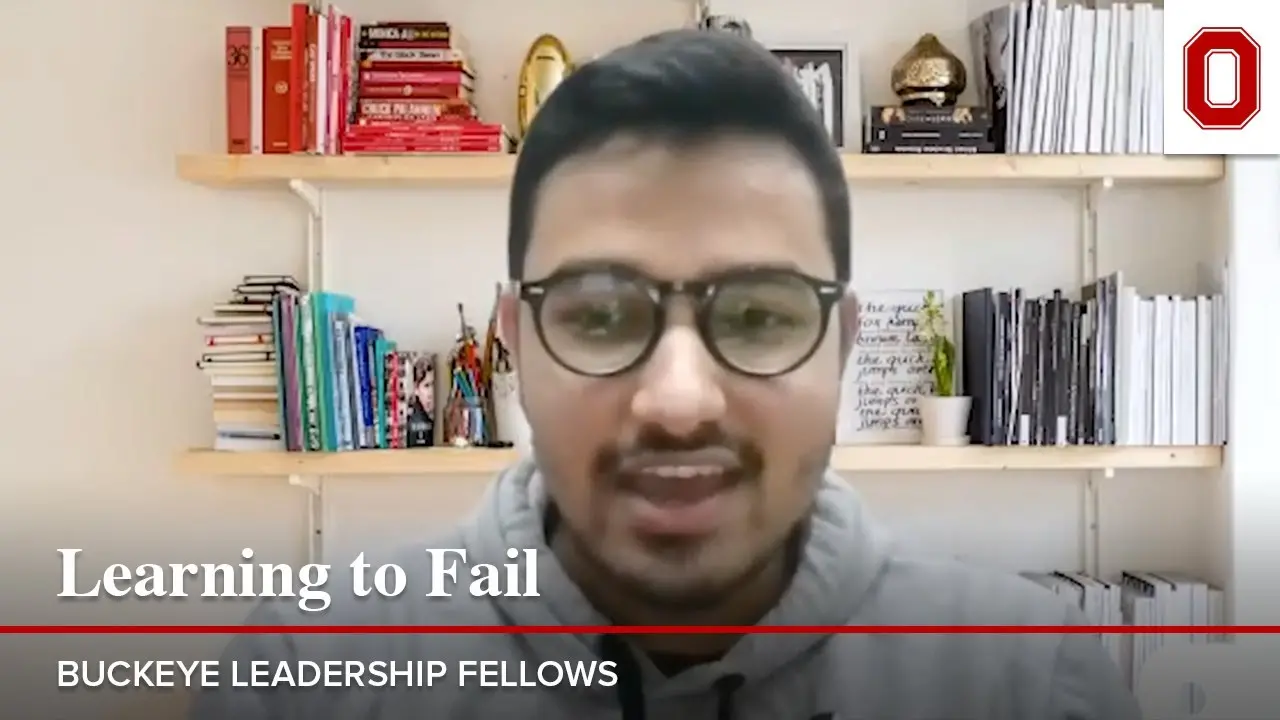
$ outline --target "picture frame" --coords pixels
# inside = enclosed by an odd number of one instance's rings
[[[764,43],[772,54],[792,70],[805,92],[814,102],[825,122],[834,144],[843,151],[858,152],[861,147],[861,87],[857,62],[847,42],[799,42],[779,41]]]

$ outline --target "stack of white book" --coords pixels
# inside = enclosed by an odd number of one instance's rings
[[[1017,0],[981,16],[970,25],[975,87],[995,114],[995,124],[1007,153],[1034,154],[1088,153],[1138,154],[1163,152],[1163,8],[1144,2],[1095,8],[1060,0]]]
[[[1115,444],[1133,446],[1221,446],[1228,442],[1229,355],[1230,348],[1226,292],[1226,266],[1221,267],[1213,277],[1206,273],[1202,286],[1221,290],[1190,295],[1140,296],[1135,288],[1125,282],[1123,273],[1114,273],[1114,355],[1109,360],[1113,373]]]
[[[1202,580],[1178,572],[1124,571],[1117,579],[1108,581],[1077,572],[1060,571],[1047,573],[1024,572],[1024,577],[1070,599],[1079,606],[1092,626],[1111,626],[1221,626],[1225,624],[1225,603],[1223,591]],[[1205,632],[1182,635],[1160,634],[1102,634],[1100,639],[1132,686],[1148,659],[1165,644],[1176,643],[1200,644],[1225,641],[1222,635]]]

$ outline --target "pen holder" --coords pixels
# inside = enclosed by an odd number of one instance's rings
[[[480,398],[455,395],[451,397],[447,406],[443,440],[445,444],[457,447],[485,447],[488,443],[488,435],[484,404]]]

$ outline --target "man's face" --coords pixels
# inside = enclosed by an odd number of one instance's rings
[[[793,371],[769,379],[743,376],[717,363],[699,335],[690,297],[669,298],[666,328],[645,363],[611,377],[587,377],[561,366],[539,340],[530,304],[507,298],[506,322],[515,323],[522,396],[537,459],[574,550],[617,587],[655,604],[692,608],[717,602],[773,559],[810,506],[833,442],[842,364],[840,318],[853,327],[844,305],[830,317],[825,338],[812,357]],[[802,163],[780,144],[737,138],[677,152],[652,144],[618,141],[561,165],[542,185],[525,273],[526,280],[538,280],[574,264],[606,262],[660,281],[687,281],[750,266],[786,266],[825,281],[836,277],[826,237],[818,191]],[[612,322],[620,311],[600,295],[592,322]],[[550,316],[568,307],[548,300],[543,322],[567,322]]]

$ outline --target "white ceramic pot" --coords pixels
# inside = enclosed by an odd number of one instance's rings
[[[503,373],[496,373],[493,379],[493,391],[497,436],[500,441],[511,443],[515,449],[524,452],[530,449],[530,427],[524,414],[520,399],[518,374],[514,371]]]
[[[956,397],[921,396],[918,400],[922,427],[922,445],[947,446],[967,445],[969,441],[967,434],[969,416],[971,405],[971,397]]]

